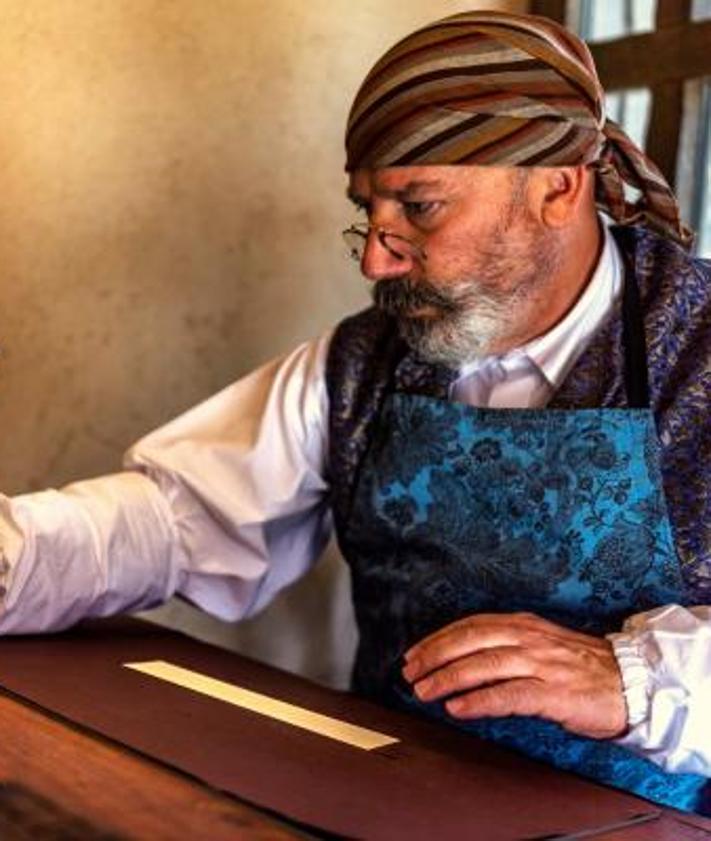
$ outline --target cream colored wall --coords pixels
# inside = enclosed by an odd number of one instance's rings
[[[379,0],[300,2],[293,0],[0,0],[2,31],[0,38],[0,325],[0,491],[19,493],[117,469],[122,450],[136,437],[204,397],[263,360],[320,331],[367,299],[356,274],[345,264],[338,232],[351,215],[344,197],[342,132],[349,101],[364,73],[386,46],[421,22],[476,6],[523,7],[523,2],[478,4],[451,0]],[[266,635],[247,628],[250,646]]]

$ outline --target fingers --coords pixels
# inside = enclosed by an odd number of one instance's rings
[[[494,648],[522,647],[533,650],[554,641],[574,640],[583,636],[556,625],[532,614],[520,613],[516,614],[480,614],[460,620],[441,629],[412,647],[405,655],[406,664],[402,675],[410,682],[416,681],[433,671],[468,655]]]
[[[446,701],[444,705],[448,714],[454,718],[465,720],[514,716],[533,716],[556,722],[571,732],[597,739],[617,738],[624,733],[627,725],[626,709],[621,694],[617,692],[603,692],[593,697],[582,696],[569,688],[558,687],[558,691],[551,691],[551,687],[544,681],[534,678],[518,678],[464,693]]]
[[[543,716],[546,708],[546,689],[540,681],[530,678],[522,678],[480,689],[451,699],[445,703],[446,710],[452,717],[465,719],[487,717],[526,716]]]
[[[626,711],[619,668],[609,641],[564,628],[530,614],[482,614],[461,620],[446,627],[417,644],[407,654],[402,676],[413,685],[414,693],[423,702],[445,699],[445,709],[454,717],[468,719],[517,715],[536,716],[557,722],[569,731],[596,738],[610,738],[621,733],[626,725]]]
[[[497,647],[480,652],[476,655],[459,659],[433,672],[415,683],[414,692],[421,701],[432,701],[487,684],[499,681],[535,676],[536,668],[535,660],[517,647]]]
[[[434,632],[410,648],[404,655],[406,661],[417,655],[422,648],[435,644],[444,638],[461,633],[476,633],[477,631],[498,629],[504,632],[517,628],[529,627],[532,621],[545,622],[541,618],[529,613],[515,613],[487,614],[483,613],[465,617]]]
[[[515,613],[487,614],[483,613],[468,616],[437,630],[413,646],[404,655],[406,660],[422,646],[436,641],[440,638],[465,629],[476,631],[498,628],[512,632],[535,631],[542,633],[548,633],[570,639],[586,639],[587,635],[560,625],[529,612],[517,612]]]

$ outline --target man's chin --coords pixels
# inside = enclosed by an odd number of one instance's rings
[[[495,335],[488,335],[487,331],[465,334],[460,333],[453,325],[444,323],[443,319],[421,318],[398,318],[397,323],[400,336],[414,353],[424,362],[443,366],[453,370],[458,370],[463,366],[485,357],[493,352],[496,342]]]

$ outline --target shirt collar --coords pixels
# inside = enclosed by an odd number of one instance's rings
[[[621,291],[622,285],[622,263],[618,248],[606,224],[601,223],[603,234],[603,246],[597,265],[589,282],[573,307],[553,328],[543,335],[532,340],[520,349],[539,370],[552,387],[558,387],[586,346],[589,340],[609,314]]]

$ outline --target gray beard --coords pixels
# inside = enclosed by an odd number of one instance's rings
[[[494,342],[507,332],[512,318],[514,299],[520,297],[515,293],[497,295],[479,289],[479,285],[469,280],[447,288],[446,292],[426,281],[411,282],[404,277],[380,281],[373,287],[372,294],[376,306],[396,318],[400,335],[423,361],[457,370],[464,365],[488,354]],[[429,318],[408,316],[407,313],[426,306],[434,309],[437,314]]]
[[[498,303],[479,301],[476,311],[459,313],[435,320],[415,319],[400,319],[398,323],[400,334],[421,359],[428,363],[441,365],[456,370],[469,363],[488,355],[495,341],[506,332],[506,309]]]

